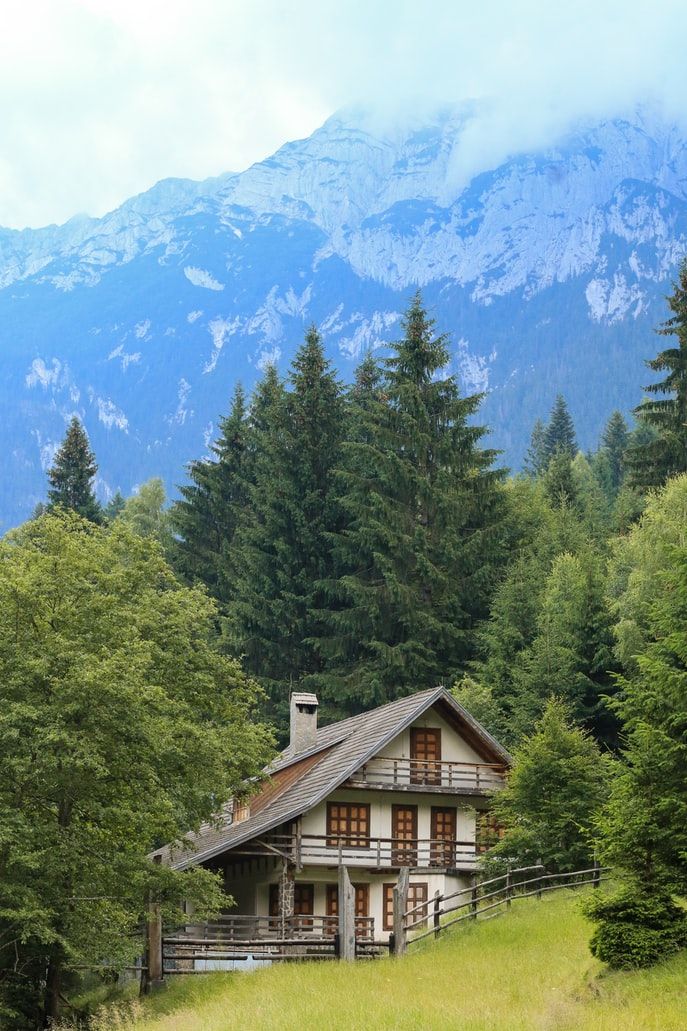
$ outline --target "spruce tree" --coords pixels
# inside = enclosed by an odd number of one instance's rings
[[[102,510],[95,496],[93,485],[93,481],[97,471],[97,465],[86,432],[78,418],[73,416],[64,439],[53,460],[53,464],[48,473],[50,488],[48,492],[49,509],[71,510],[92,522],[98,523],[102,522]]]
[[[219,421],[220,434],[209,449],[214,457],[191,462],[188,467],[189,483],[179,488],[181,497],[171,508],[169,516],[171,525],[177,536],[171,552],[174,566],[187,582],[204,584],[218,601],[227,601],[227,572],[225,567],[235,532],[247,502],[247,421],[245,395],[240,383],[235,388],[229,415]]]
[[[121,513],[125,508],[126,500],[119,489],[118,489],[103,509],[103,515],[105,523],[112,523]]]
[[[545,430],[542,443],[542,455],[546,467],[555,455],[562,453],[568,455],[570,459],[574,458],[577,451],[576,435],[573,421],[563,395],[559,394],[556,398],[551,413],[550,418]]]
[[[253,482],[250,488],[249,516],[237,537],[234,559],[237,569],[235,597],[231,603],[227,628],[230,644],[243,655],[246,669],[255,675],[268,691],[272,715],[285,720],[289,693],[294,686],[320,669],[321,661],[313,644],[321,602],[318,583],[331,575],[332,534],[338,532],[340,519],[335,470],[340,463],[344,421],[343,389],[325,356],[320,336],[313,325],[292,364],[285,392],[271,374],[263,387],[252,444],[257,451]]]
[[[328,606],[322,614],[323,632],[316,643],[327,666],[316,684],[333,711],[344,715],[444,681],[450,682],[472,652],[474,621],[485,613],[501,551],[494,530],[501,516],[500,473],[490,469],[495,454],[478,446],[484,430],[467,422],[481,402],[479,397],[460,398],[455,378],[441,375],[449,360],[445,336],[434,336],[434,326],[417,294],[403,320],[405,334],[386,363],[383,384],[365,393],[352,418],[357,434],[346,446],[341,475],[341,501],[347,524],[334,543],[338,577],[322,584]]]
[[[612,414],[603,432],[601,439],[601,450],[607,461],[609,473],[609,482],[614,498],[618,494],[625,475],[625,455],[629,442],[629,432],[627,424],[621,413],[616,410]]]
[[[530,445],[526,454],[524,462],[524,471],[529,475],[535,478],[539,477],[545,471],[546,465],[545,447],[546,431],[546,424],[540,419],[536,419],[531,436]]]
[[[632,447],[627,456],[633,485],[644,488],[660,486],[670,477],[687,470],[687,258],[682,263],[672,294],[666,299],[673,314],[657,329],[658,335],[676,337],[676,346],[666,348],[645,364],[653,371],[664,374],[662,379],[645,387],[649,394],[663,396],[646,399],[634,412],[642,421],[657,431],[657,439],[643,445]]]

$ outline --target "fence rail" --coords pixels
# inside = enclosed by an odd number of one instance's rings
[[[475,920],[488,913],[493,914],[502,907],[509,908],[515,899],[535,896],[540,897],[546,892],[566,887],[574,888],[589,884],[596,888],[608,873],[610,868],[595,865],[586,869],[565,873],[549,873],[540,865],[507,870],[504,874],[443,895],[437,891],[432,899],[407,908],[407,898],[398,897],[399,887],[395,889],[395,912],[399,916],[395,919],[392,948],[395,954],[403,954],[408,946],[431,936],[437,937],[447,928],[465,920]]]
[[[397,757],[375,757],[363,766],[350,777],[348,783],[352,786],[360,787],[444,790],[456,792],[482,793],[504,786],[507,769],[506,765],[435,760],[425,760]]]

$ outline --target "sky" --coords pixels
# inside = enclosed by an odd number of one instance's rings
[[[645,100],[662,104],[669,116],[687,120],[686,0],[574,0],[570,5],[541,0],[263,0],[1,0],[0,11],[0,225],[13,228],[59,223],[78,213],[100,215],[167,176],[201,178],[242,169],[274,152],[285,141],[307,136],[337,108],[362,103],[385,122],[447,102],[488,97],[490,115],[474,125],[469,143],[471,169],[480,170],[511,152],[546,144],[575,119],[618,114]]]

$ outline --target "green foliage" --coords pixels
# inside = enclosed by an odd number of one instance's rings
[[[203,583],[217,601],[224,602],[231,596],[232,582],[231,550],[233,539],[247,505],[251,463],[255,450],[249,447],[249,431],[244,392],[239,383],[235,390],[229,415],[220,421],[218,438],[210,447],[213,458],[192,461],[188,467],[189,483],[179,487],[181,497],[171,507],[168,518],[171,529],[176,536],[170,547],[170,555],[175,568],[188,584]],[[272,368],[267,378],[270,383],[276,374]]]
[[[674,561],[675,549],[687,545],[687,474],[672,479],[662,491],[649,495],[643,515],[625,536],[617,538],[613,543],[607,586],[614,628],[616,658],[624,669],[631,673],[636,669],[635,656],[644,650],[649,638],[649,621],[652,607],[665,588],[666,577]]]
[[[489,857],[507,859],[518,865],[529,865],[540,861],[551,872],[573,871],[591,866],[594,852],[594,820],[607,797],[612,764],[588,734],[573,725],[568,707],[561,700],[552,698],[548,702],[532,734],[524,740],[516,752],[507,787],[494,796],[491,809],[504,830],[504,836],[489,853]]]
[[[125,507],[126,501],[121,492],[117,490],[103,510],[103,518],[106,523],[111,523],[119,516]]]
[[[672,314],[657,331],[659,335],[676,337],[676,345],[665,349],[646,363],[652,371],[664,374],[662,379],[645,387],[650,394],[662,396],[644,400],[635,413],[641,421],[657,432],[655,439],[631,448],[627,456],[633,484],[640,487],[660,486],[670,477],[687,471],[687,259],[684,259],[673,292],[667,299]]]
[[[235,595],[228,609],[228,640],[244,657],[246,668],[257,676],[268,692],[272,711],[285,722],[290,690],[300,681],[319,672],[322,662],[311,640],[316,636],[322,599],[319,584],[332,574],[331,537],[340,527],[341,513],[338,503],[335,470],[340,462],[344,422],[342,387],[325,356],[320,336],[312,326],[292,363],[287,390],[267,396],[261,410],[262,423],[255,436],[257,455],[249,496],[249,511],[236,538],[234,559],[237,569]]]
[[[572,460],[577,452],[576,434],[573,421],[563,396],[559,394],[556,398],[550,416],[549,421],[545,428],[542,440],[541,451],[545,468],[547,467],[553,457],[559,454],[567,454]]]
[[[531,436],[530,445],[526,454],[524,462],[524,470],[528,475],[536,478],[540,476],[545,472],[547,463],[546,452],[546,427],[544,423],[541,419],[536,419]]]
[[[631,882],[611,896],[593,896],[587,900],[586,912],[596,925],[590,944],[591,953],[611,968],[618,970],[648,967],[687,946],[687,912],[676,904],[668,893],[649,889],[640,882]]]
[[[418,294],[403,319],[405,337],[395,345],[380,384],[371,364],[361,372],[352,401],[353,438],[346,441],[340,479],[344,528],[333,542],[337,576],[321,583],[327,603],[316,645],[326,664],[322,675],[313,682],[334,710],[344,714],[377,704],[454,676],[471,652],[471,632],[475,619],[484,616],[502,554],[496,532],[502,515],[501,474],[490,469],[495,455],[478,447],[484,430],[468,422],[480,403],[478,397],[460,398],[455,378],[439,375],[449,361],[445,337],[436,335]]]
[[[97,469],[94,455],[90,447],[87,435],[79,419],[75,415],[71,421],[63,442],[54,457],[53,464],[48,473],[50,487],[48,494],[50,509],[60,508],[77,514],[95,523],[102,522],[102,510],[96,499],[93,487],[93,482]]]
[[[156,540],[165,552],[170,549],[172,542],[168,513],[165,509],[166,497],[163,481],[159,478],[153,478],[140,486],[137,493],[128,498],[117,518],[139,535]]]
[[[622,485],[625,475],[625,454],[630,442],[630,436],[627,424],[621,413],[616,410],[612,414],[602,434],[600,452],[606,460],[608,472],[608,487],[611,499],[616,497]]]
[[[179,874],[146,860],[147,853],[162,842],[176,840],[211,816],[247,777],[258,773],[269,753],[269,740],[264,730],[250,721],[257,694],[236,663],[218,654],[214,634],[217,610],[204,592],[179,586],[152,539],[139,536],[119,520],[106,530],[71,513],[57,512],[29,522],[0,542],[0,1005],[5,1006],[5,1026],[35,1028],[56,1014],[60,993],[68,989],[70,972],[82,965],[129,961],[141,947],[134,934],[150,892],[172,911],[183,898],[194,897],[203,907],[219,905],[217,882],[206,873]]]

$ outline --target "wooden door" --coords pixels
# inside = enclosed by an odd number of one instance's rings
[[[311,930],[313,926],[313,921],[305,918],[314,914],[314,884],[294,883],[294,927],[301,930]]]
[[[402,866],[414,866],[417,861],[417,830],[418,810],[416,805],[392,805],[392,864]]]
[[[454,867],[456,856],[456,807],[431,807],[431,834],[430,861],[433,866],[448,867]]]
[[[410,782],[416,784],[441,785],[441,730],[437,728],[430,728],[412,727],[410,733],[410,751],[411,755],[410,772]]]

